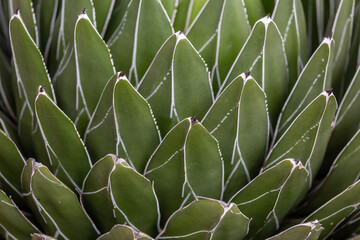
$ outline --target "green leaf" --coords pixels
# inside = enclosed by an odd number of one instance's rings
[[[139,91],[151,105],[154,111],[154,116],[158,119],[162,135],[165,135],[176,123],[185,118],[196,115],[199,119],[203,117],[213,101],[212,91],[206,66],[204,62],[198,53],[182,33],[176,33],[167,40],[157,54],[154,60],[145,74],[139,85]]]
[[[245,7],[242,1],[230,0],[225,1],[213,0],[209,0],[187,31],[187,36],[194,46],[204,58],[206,63],[208,63],[212,73],[213,81],[216,81],[215,86],[217,90],[221,85],[237,55],[250,33],[250,26],[247,17]],[[231,31],[231,29],[237,29],[237,31]]]
[[[161,0],[161,2],[170,20],[174,19],[173,18],[176,14],[176,12],[174,12],[176,8],[178,3],[177,4],[177,0]]]
[[[34,2],[38,2],[37,11],[36,13],[37,21],[41,33],[40,36],[40,47],[44,55],[45,60],[47,60],[49,54],[51,43],[57,39],[54,39],[54,35],[56,30],[54,30],[56,19],[57,14],[59,7],[59,0],[38,0]]]
[[[168,221],[164,229],[156,239],[169,239],[171,238],[192,240],[201,239],[243,239],[248,231],[248,226],[250,219],[243,215],[234,204],[227,205],[226,203],[214,200],[201,200],[193,202],[189,205],[175,212]]]
[[[231,166],[230,172],[228,172],[225,181],[225,199],[229,199],[234,194],[242,187],[257,175],[264,161],[269,143],[270,131],[269,125],[270,126],[265,93],[252,77],[243,74],[241,75],[244,80],[244,86],[243,86],[237,112],[237,123],[236,138],[233,145],[231,160],[230,162]]]
[[[93,16],[94,10],[93,0],[79,0],[75,1],[69,0],[63,0],[61,8],[61,20],[60,27],[61,43],[65,46],[64,50],[69,47],[72,48],[74,41],[74,34],[75,24],[78,18],[78,15],[85,9],[88,14],[91,21],[95,22],[95,16]]]
[[[30,235],[33,237],[30,239],[35,240],[56,240],[56,239],[44,234],[35,234],[37,233]]]
[[[184,151],[185,159],[185,182],[189,187],[196,200],[197,196],[221,199],[223,194],[224,180],[224,166],[223,161],[219,147],[218,142],[200,123],[193,119],[192,122],[192,126],[186,138]]]
[[[281,33],[284,40],[284,44],[285,50],[287,57],[289,69],[289,86],[291,90],[297,79],[297,78],[305,64],[307,59],[307,39],[306,24],[306,20],[301,0],[281,0],[276,2],[275,8],[272,15],[274,21],[277,25]]]
[[[325,84],[331,76],[331,65],[334,45],[334,41],[326,37],[320,46],[319,46],[305,66],[287,99],[278,120],[277,126],[277,130],[275,134],[279,137],[281,136],[294,120],[315,97],[325,90]]]
[[[59,169],[54,169],[55,173],[59,170],[64,172],[67,181],[70,182],[75,189],[80,189],[84,178],[92,165],[86,149],[73,123],[55,104],[47,95],[41,87],[35,103],[36,107],[36,114],[41,132],[43,136],[51,163]]]
[[[176,124],[177,120],[176,118],[171,119],[170,117],[172,93],[172,69],[173,55],[176,48],[176,45],[179,39],[179,34],[175,33],[162,45],[155,57],[139,84],[138,89],[139,93],[148,101],[152,108],[161,132],[163,136],[170,130],[172,126]]]
[[[17,8],[20,12],[24,22],[24,24],[28,30],[28,32],[31,37],[36,43],[36,45],[39,45],[39,33],[38,33],[36,20],[33,5],[33,1],[31,0],[8,0],[9,2],[9,11],[12,13],[16,12]]]
[[[292,158],[300,160],[310,174],[310,186],[323,161],[324,156],[331,132],[337,105],[334,95],[329,92],[323,92],[315,99],[301,112],[275,144],[268,154],[265,165],[265,169],[275,164],[285,158]]]
[[[122,225],[115,225],[111,230],[110,232],[104,234],[97,239],[98,240],[147,240],[145,239],[151,240],[152,238],[143,233],[141,233],[132,228],[128,226]]]
[[[89,215],[101,232],[109,231],[116,222],[113,212],[114,207],[112,203],[109,191],[110,177],[111,172],[114,170],[117,159],[116,155],[107,155],[94,164],[85,179],[81,193],[81,201],[84,207],[87,211]]]
[[[207,0],[182,0],[181,2],[180,0],[176,9],[175,19],[173,20],[173,24],[175,31],[178,31],[187,30],[201,11],[206,3],[209,1]]]
[[[24,215],[23,213],[15,204],[1,189],[0,191],[0,227],[5,233],[7,239],[10,235],[14,239],[30,239],[30,234],[37,232],[39,232],[38,228],[31,223]]]
[[[10,21],[10,38],[12,51],[16,72],[19,95],[24,94],[24,99],[28,108],[29,108],[31,114],[34,118],[34,105],[37,94],[38,86],[42,86],[48,93],[51,98],[54,98],[54,95],[49,76],[41,53],[33,40],[29,34],[26,27],[19,14],[14,14]]]
[[[0,49],[0,79],[1,89],[0,93],[1,99],[0,101],[3,103],[4,107],[8,114],[12,119],[17,119],[14,112],[15,112],[15,101],[14,90],[13,88],[17,85],[12,82],[14,81],[7,81],[7,79],[11,79],[11,71],[12,71],[11,67],[8,62],[8,60],[4,53],[2,49]]]
[[[328,174],[320,184],[317,188],[310,200],[309,205],[306,206],[306,210],[302,210],[308,212],[313,211],[320,207],[326,202],[344,190],[359,179],[360,171],[360,167],[358,163],[358,160],[360,156],[360,131],[358,131],[348,143],[337,157],[333,163],[331,168]]]
[[[182,193],[183,185],[185,180],[184,159],[184,147],[186,138],[191,127],[191,119],[187,118],[179,123],[168,133],[152,155],[146,167],[144,175],[150,180],[154,182],[154,188],[158,197],[161,216],[161,224],[163,226],[172,213],[178,209],[179,209],[188,198],[189,197]]]
[[[98,32],[102,35],[100,36],[104,36],[112,14],[115,3],[115,0],[93,0],[93,2],[96,14],[96,24]]]
[[[238,192],[234,196],[229,202],[235,203],[241,212],[251,219],[249,234],[246,236],[256,239],[262,239],[272,234],[279,228],[279,224],[288,213],[301,199],[305,195],[307,188],[307,183],[309,175],[307,171],[300,162],[296,162],[292,159],[286,159],[260,174],[252,181]]]
[[[206,129],[218,140],[224,162],[225,179],[227,179],[233,167],[232,163],[233,151],[235,140],[238,132],[233,130],[237,128],[238,114],[238,109],[240,98],[245,80],[244,74],[242,74],[232,81],[224,90],[219,96],[209,110],[201,122]]]
[[[77,101],[83,101],[84,107],[89,116],[93,114],[102,92],[108,80],[116,73],[111,56],[110,51],[105,42],[104,42],[86,14],[81,14],[76,22],[75,31],[75,53],[77,77],[77,86],[78,90]]]
[[[199,54],[191,44],[189,40],[185,38],[185,36],[180,33],[178,36],[177,43],[174,52],[174,56],[172,62],[172,95],[171,103],[170,118],[174,117],[179,121],[187,117],[196,115],[200,119],[203,117],[213,102],[213,95],[205,62],[204,62]]]
[[[351,42],[353,26],[355,4],[355,0],[342,0],[339,5],[337,11],[333,25],[332,31],[335,42],[334,61],[333,70],[333,76],[330,82],[326,83],[327,88],[334,87],[334,92],[337,97],[339,97],[343,94],[344,90],[345,78],[345,72],[347,68],[348,62],[348,58],[350,51]]]
[[[267,14],[265,11],[263,4],[261,0],[244,0],[244,2],[249,21],[251,26],[253,26],[255,25],[257,20],[263,17]],[[268,1],[270,0],[266,0]]]
[[[360,68],[358,68],[341,102],[336,116],[335,127],[329,144],[326,161],[328,165],[332,163],[334,158],[338,155],[341,150],[357,132],[360,121],[360,117],[357,113],[357,109],[359,109],[360,105]]]
[[[119,78],[114,88],[114,95],[113,104],[117,135],[117,150],[116,155],[122,157],[134,168],[139,172],[143,172],[147,162],[152,153],[160,142],[160,135],[150,107],[146,100],[138,93],[126,78]]]
[[[115,122],[113,106],[113,93],[115,84],[118,78],[122,78],[120,73],[113,76],[108,82],[105,87],[101,95],[100,99],[96,108],[92,116],[85,132],[84,139],[85,144],[87,148],[92,159],[96,160],[101,158],[107,154],[111,153],[115,154],[117,146],[116,145],[117,141],[116,140],[117,135],[116,134]]]
[[[288,74],[286,57],[283,45],[283,41],[280,33],[276,25],[268,16],[259,20],[255,25],[247,41],[241,50],[224,81],[219,91],[220,92],[235,78],[242,73],[250,71],[254,78],[266,93],[270,118],[273,128],[275,126],[275,122],[280,111],[288,90]],[[274,59],[278,59],[275,62]]]
[[[66,239],[93,239],[96,237],[97,233],[94,227],[81,206],[75,194],[52,174],[50,172],[46,167],[40,164],[34,163],[31,176],[30,194],[31,194],[38,207],[49,217],[56,227],[60,236]]]
[[[116,69],[122,69],[134,85],[137,85],[152,61],[156,53],[164,42],[173,32],[168,16],[160,1],[154,0],[132,0],[129,4],[123,19],[117,29],[109,40],[108,43],[114,57]]]
[[[151,182],[128,165],[123,159],[119,159],[116,163],[115,167],[110,176],[110,193],[112,201],[115,207],[126,220],[127,224],[136,228],[153,236],[157,235],[157,226],[160,219],[160,215],[158,215],[158,202]]]
[[[356,210],[358,209],[360,202],[360,181],[358,181],[350,186],[345,190],[333,198],[310,215],[302,221],[304,222],[318,220],[324,229],[321,233],[319,238],[323,239],[330,235],[337,226],[347,217]]]
[[[0,155],[0,178],[11,188],[11,192],[13,192],[22,197],[21,188],[21,183],[20,178],[22,170],[25,164],[25,161],[22,155],[16,145],[11,139],[5,131],[0,130],[0,144],[1,148]]]
[[[274,236],[267,239],[268,240],[286,240],[290,239],[295,240],[305,240],[303,239],[310,240],[317,240],[320,234],[323,229],[321,225],[318,221],[312,221],[314,222],[309,222],[296,225],[287,229],[280,233]]]

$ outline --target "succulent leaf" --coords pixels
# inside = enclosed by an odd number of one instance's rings
[[[118,79],[114,88],[113,105],[113,109],[115,118],[117,137],[117,144],[116,155],[123,158],[134,168],[139,172],[143,172],[147,162],[152,153],[160,141],[160,135],[151,109],[147,101],[139,94],[125,77],[122,77]]]
[[[269,240],[285,240],[289,239],[298,240],[305,240],[303,239],[310,240],[317,240],[323,229],[321,225],[318,221],[312,221],[314,222],[309,222],[296,225],[287,229],[280,233],[272,237],[266,239]]]
[[[116,73],[109,49],[86,14],[80,14],[75,27],[75,53],[77,77],[77,101],[83,101],[87,114],[92,116],[102,92],[108,80]]]
[[[104,234],[97,239],[98,240],[148,240],[146,239],[151,240],[152,238],[144,234],[139,232],[132,228],[128,226],[122,225],[115,225],[111,230],[110,232]]]

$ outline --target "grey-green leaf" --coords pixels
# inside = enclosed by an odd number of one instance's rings
[[[301,0],[280,0],[276,2],[275,8],[272,15],[275,23],[276,23],[283,37],[285,50],[287,57],[289,69],[289,85],[290,89],[293,87],[296,81],[297,77],[304,66],[307,60],[307,42],[306,21],[304,12]]]
[[[110,231],[100,236],[97,240],[151,240],[152,238],[143,233],[141,233],[135,230],[135,229],[128,226],[122,225],[115,225]]]
[[[300,162],[296,162],[292,159],[286,159],[277,164],[259,175],[252,181],[238,192],[234,196],[229,202],[235,203],[243,214],[250,218],[251,218],[249,234],[247,236],[256,239],[262,239],[274,233],[279,227],[282,220],[288,213],[300,200],[305,194],[307,190],[308,173],[307,171]]]
[[[35,226],[25,217],[23,213],[15,204],[1,189],[0,192],[0,227],[6,234],[6,236],[11,236],[17,239],[30,239],[32,233],[40,232],[39,231],[36,226]]]
[[[307,63],[294,86],[284,105],[277,124],[276,136],[280,137],[293,121],[299,113],[301,113],[308,104],[323,91],[325,90],[325,83],[331,76],[331,65],[334,45],[334,41],[328,38],[325,38],[321,45],[317,49]]]
[[[275,23],[268,16],[257,21],[247,41],[242,48],[224,81],[219,92],[220,92],[236,77],[242,73],[250,71],[254,78],[266,93],[270,119],[274,129],[276,121],[288,91],[288,69],[285,52],[283,45],[283,39]]]
[[[172,238],[185,240],[210,239],[214,239],[218,240],[223,239],[242,239],[248,233],[248,226],[250,219],[243,215],[234,204],[227,204],[223,202],[214,200],[198,200],[200,201],[195,201],[185,207],[180,209],[174,213],[168,221],[164,229],[156,239],[172,239]]]
[[[94,112],[92,116],[85,132],[84,139],[85,144],[87,148],[92,159],[97,160],[110,153],[115,154],[116,150],[117,136],[116,131],[114,114],[113,105],[113,97],[114,87],[117,79],[121,77],[119,72],[113,76],[107,83],[101,95],[100,99]]]
[[[296,225],[289,228],[274,236],[267,239],[268,240],[289,240],[287,239],[296,240],[317,240],[323,229],[321,225],[318,221],[312,221],[314,222],[309,222]]]
[[[232,152],[231,163],[231,171],[226,173],[225,186],[225,194],[224,199],[228,199],[234,195],[237,191],[257,175],[264,161],[269,143],[270,133],[270,124],[266,100],[266,96],[264,92],[254,79],[251,76],[241,75],[244,80],[244,85],[241,94],[237,114],[237,123],[236,138],[234,142]]]
[[[157,227],[160,216],[158,214],[158,202],[151,182],[128,165],[123,159],[119,159],[116,164],[115,168],[110,176],[110,193],[112,201],[115,207],[123,216],[126,220],[126,223],[136,228],[153,236],[157,235]]]
[[[96,24],[98,32],[102,35],[100,36],[104,36],[112,14],[115,3],[115,0],[93,0],[94,8],[95,6],[96,18]]]
[[[160,142],[160,135],[151,108],[147,102],[134,88],[126,78],[119,78],[114,89],[113,107],[115,118],[117,137],[117,155],[125,159],[133,167],[138,171],[142,173],[152,153]]]
[[[49,217],[56,227],[62,237],[70,239],[93,239],[98,235],[93,225],[82,208],[74,192],[73,192],[61,182],[44,166],[40,164],[34,164],[31,176],[31,193],[39,208]]]
[[[41,132],[43,136],[48,153],[53,165],[60,169],[54,169],[54,171],[60,170],[64,172],[67,178],[63,180],[71,183],[75,189],[81,189],[83,180],[92,165],[86,149],[73,123],[55,104],[41,88],[36,100],[36,114]]]
[[[223,177],[224,169],[223,161],[217,140],[199,123],[195,119],[193,124],[186,138],[184,154],[185,156],[185,180],[195,198],[197,196],[208,197],[217,199],[221,199],[223,194],[224,176]]]
[[[85,108],[89,115],[92,115],[94,111],[104,88],[109,79],[116,73],[111,56],[110,51],[105,42],[104,42],[86,14],[81,14],[76,22],[75,31],[75,52],[77,76],[77,88],[78,90],[77,101],[83,101]]]
[[[144,175],[150,180],[154,182],[154,188],[159,200],[161,216],[161,224],[163,226],[172,213],[178,209],[182,205],[186,198],[186,197],[182,192],[183,185],[185,180],[184,159],[184,147],[186,138],[191,126],[191,119],[187,118],[179,123],[168,133],[152,155],[146,167]]]
[[[154,0],[134,0],[129,3],[125,15],[117,29],[109,40],[108,43],[114,57],[116,68],[123,70],[133,84],[137,85],[152,61],[156,53],[164,42],[173,32],[168,16],[160,1]]]
[[[331,234],[336,227],[347,217],[356,210],[358,209],[360,202],[360,181],[358,181],[350,186],[345,190],[339,194],[323,205],[314,212],[302,221],[304,222],[318,220],[324,229],[321,233],[320,238],[321,239],[325,238]]]
[[[117,157],[113,155],[108,155],[95,163],[84,180],[83,187],[81,193],[81,201],[84,207],[87,211],[89,215],[92,219],[101,232],[109,231],[116,222],[113,212],[114,207],[113,207],[109,191],[110,177],[111,172],[114,170]]]
[[[265,164],[265,169],[275,164],[284,158],[292,158],[300,160],[309,172],[310,176],[310,186],[322,163],[331,132],[334,118],[337,107],[337,103],[333,94],[328,92],[323,92],[315,99],[301,112],[275,144],[268,155]]]

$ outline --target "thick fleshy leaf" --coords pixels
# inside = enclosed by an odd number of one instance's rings
[[[119,78],[114,88],[113,109],[115,117],[117,136],[117,150],[116,155],[123,158],[134,168],[139,172],[143,172],[147,162],[152,153],[160,142],[160,135],[150,106],[147,102],[134,88],[126,78]]]
[[[183,119],[192,116],[197,115],[198,118],[202,118],[211,105],[213,96],[206,65],[198,53],[182,33],[176,33],[167,40],[159,51],[140,83],[139,87],[139,91],[149,102],[153,108],[155,117],[159,120],[160,129],[164,135],[178,122]]]
[[[301,112],[275,144],[268,155],[266,161],[264,169],[266,169],[285,158],[292,158],[300,160],[310,174],[310,186],[323,161],[324,156],[331,132],[337,105],[334,95],[328,92],[323,92],[315,99]]]
[[[236,131],[233,130],[237,128],[238,114],[238,107],[244,83],[246,77],[242,74],[231,82],[219,96],[209,110],[201,122],[206,129],[218,140],[224,162],[225,179],[227,179],[233,167],[231,160],[232,159],[234,143],[237,135]]]
[[[345,73],[348,63],[348,58],[350,50],[353,26],[355,4],[355,0],[342,0],[338,8],[333,25],[332,31],[335,42],[334,61],[333,70],[332,68],[333,74],[331,82],[327,82],[326,88],[334,87],[334,92],[338,98],[342,95],[344,91],[345,79],[346,74]]]
[[[250,71],[254,78],[266,93],[271,123],[275,128],[275,122],[280,111],[288,91],[288,74],[286,57],[283,45],[283,40],[277,27],[270,17],[266,17],[259,20],[255,25],[250,36],[238,55],[222,85],[219,92],[220,92],[236,77],[241,73]],[[275,62],[274,59],[278,59]]]
[[[179,39],[179,34],[176,33],[171,36],[162,46],[156,55],[153,61],[144,75],[138,87],[139,93],[148,101],[152,108],[158,124],[162,135],[165,135],[177,121],[175,118],[171,119],[170,117],[172,93],[172,68],[173,56],[175,49],[177,43]]]
[[[224,199],[228,199],[234,195],[237,191],[257,175],[264,161],[269,143],[270,131],[270,125],[265,94],[255,80],[251,76],[241,75],[244,80],[244,84],[239,102],[237,114],[237,123],[236,138],[233,145],[232,154],[230,163],[231,167],[230,172],[226,172],[225,185],[225,194]]]
[[[30,239],[32,233],[39,232],[38,228],[31,223],[24,215],[23,213],[15,204],[11,199],[7,197],[5,193],[0,189],[0,228],[5,232],[6,236],[10,239]]]
[[[114,169],[117,157],[113,155],[108,155],[96,162],[92,167],[85,179],[81,193],[81,201],[84,207],[87,211],[89,215],[101,232],[109,231],[116,222],[115,217],[113,213],[113,207],[109,191],[110,174]]]
[[[290,89],[293,87],[296,81],[297,77],[305,64],[307,59],[307,42],[306,21],[302,4],[300,0],[280,0],[276,2],[274,11],[272,16],[280,31],[283,37],[285,50],[287,57],[289,69],[289,85]]]
[[[55,27],[56,18],[59,7],[59,0],[43,0],[39,1],[34,1],[40,3],[36,10],[38,10],[36,14],[40,35],[40,47],[44,55],[45,60],[47,60],[50,49],[51,43],[57,39],[52,38],[54,37]]]
[[[357,111],[360,107],[360,69],[359,67],[351,82],[340,104],[336,117],[334,132],[333,131],[332,136],[327,152],[326,161],[329,166],[341,150],[357,132],[359,128],[360,116]]]
[[[195,198],[198,198],[195,196],[208,197],[217,199],[221,199],[223,194],[224,180],[224,166],[218,142],[200,123],[193,119],[193,124],[186,138],[184,151],[185,159],[185,180]]]
[[[314,222],[309,222],[301,224],[296,225],[287,229],[280,233],[274,236],[267,239],[268,240],[290,240],[288,239],[297,240],[305,240],[303,239],[310,240],[317,240],[323,229],[321,225],[318,221],[312,221]]]
[[[306,207],[307,212],[315,210],[321,206],[326,202],[344,190],[359,179],[360,173],[359,159],[360,155],[360,131],[358,131],[341,152],[334,161],[332,166],[328,174],[323,181],[314,192],[314,196],[310,198],[310,203]]]
[[[267,14],[265,11],[264,6],[261,0],[244,0],[245,8],[246,8],[246,12],[248,16],[249,22],[251,25],[252,26],[255,24],[257,20],[263,17]],[[269,1],[271,0],[266,0]]]
[[[235,203],[243,214],[250,218],[251,218],[249,234],[246,236],[256,239],[262,239],[274,233],[279,227],[282,220],[295,205],[299,202],[306,192],[308,187],[307,183],[309,175],[307,171],[300,162],[296,162],[292,159],[286,159],[269,169],[259,175],[252,181],[238,192],[234,196],[229,202]]]
[[[172,20],[176,13],[175,10],[178,4],[178,1],[176,0],[161,0],[161,2],[170,20]]]
[[[233,0],[209,0],[207,2],[197,18],[189,28],[186,35],[194,46],[204,58],[209,67],[212,71],[212,76],[216,89],[219,88],[242,46],[250,33],[250,26],[248,21],[244,2]],[[237,29],[237,31],[231,31],[231,29]]]
[[[114,169],[110,176],[110,193],[112,201],[115,207],[125,219],[127,224],[136,228],[153,236],[156,236],[158,222],[160,218],[157,199],[151,182],[128,165],[123,159],[119,159],[116,164]]]
[[[248,226],[250,219],[243,215],[234,204],[227,204],[223,202],[214,200],[201,200],[193,202],[189,205],[175,212],[168,221],[163,231],[156,239],[181,239],[185,240],[208,239],[220,240],[221,239],[243,239],[248,231]]]
[[[99,237],[97,240],[148,240],[146,239],[150,240],[153,239],[145,234],[139,232],[132,228],[128,226],[122,225],[116,225],[111,229],[112,230],[108,232]]]
[[[93,0],[93,3],[95,8],[96,16],[95,14],[96,20],[96,24],[98,32],[102,35],[100,36],[104,36],[111,17],[112,12],[115,4],[115,0]]]
[[[188,118],[182,121],[173,128],[165,137],[161,143],[152,155],[146,167],[144,175],[150,180],[154,182],[154,187],[159,201],[161,217],[161,224],[163,226],[172,213],[178,209],[189,198],[182,193],[183,185],[185,180],[184,161],[184,150],[185,140],[191,126],[191,119]]]
[[[66,179],[63,181],[70,182],[75,189],[81,189],[82,183],[88,171],[90,170],[91,164],[87,151],[73,123],[55,104],[46,94],[41,87],[40,91],[36,99],[36,114],[39,126],[44,139],[47,151],[55,172],[64,172]]]
[[[89,219],[80,204],[74,192],[73,192],[61,182],[43,165],[35,163],[33,166],[31,177],[30,193],[37,205],[51,220],[57,228],[59,235],[66,239],[93,239],[96,237],[97,233]]]
[[[321,239],[325,238],[331,234],[334,229],[347,217],[356,210],[358,209],[360,202],[360,181],[358,181],[323,205],[313,213],[309,217],[305,218],[303,222],[318,220],[324,229],[321,233],[320,238]]]
[[[164,42],[173,32],[168,16],[160,1],[154,0],[134,0],[129,3],[125,16],[115,32],[108,42],[110,48],[114,57],[115,65],[117,69],[122,69],[129,78],[132,83],[137,85],[152,61],[156,53]]]
[[[187,117],[196,115],[200,119],[203,117],[211,105],[213,100],[213,95],[210,83],[209,74],[208,74],[206,65],[202,58],[192,45],[188,39],[186,39],[184,35],[180,33],[178,39],[172,62],[172,86],[171,90],[172,94],[170,118],[175,117],[178,121]]]
[[[0,155],[0,177],[11,189],[11,191],[16,193],[17,195],[22,196],[21,191],[21,183],[20,179],[22,170],[25,164],[25,161],[19,150],[16,145],[8,135],[5,131],[0,130],[0,144],[1,148]]]
[[[79,0],[75,1],[69,0],[62,0],[61,13],[62,11],[61,18],[60,31],[61,39],[62,43],[57,44],[63,44],[66,48],[70,47],[71,49],[73,46],[74,38],[74,34],[75,24],[81,11],[86,10],[92,22],[95,22],[93,14],[95,12],[93,8],[94,8],[93,1],[91,0]]]
[[[0,94],[1,98],[0,102],[4,105],[3,109],[5,109],[8,114],[12,119],[16,119],[15,112],[15,107],[14,90],[12,89],[17,85],[12,82],[7,80],[11,78],[11,71],[12,71],[11,67],[8,62],[8,59],[4,53],[2,49],[0,49]]]
[[[86,13],[80,15],[76,23],[75,32],[75,52],[77,76],[77,86],[78,90],[77,101],[82,101],[89,116],[92,115],[95,109],[104,88],[109,79],[116,73],[111,56],[110,51],[106,44],[102,39],[96,29],[92,24]]]
[[[322,43],[314,53],[304,68],[287,99],[278,120],[276,135],[279,138],[294,120],[315,97],[325,90],[325,83],[331,76],[331,65],[334,45],[334,41],[326,37]]]
[[[56,240],[56,239],[44,234],[38,234],[34,233],[36,234],[32,234],[32,238],[30,239],[35,240]]]
[[[25,102],[31,113],[34,117],[34,104],[37,94],[38,86],[42,86],[48,93],[51,98],[53,98],[53,90],[50,82],[50,78],[47,72],[43,58],[35,43],[29,34],[19,14],[14,14],[10,22],[10,35],[12,52],[14,60],[14,64],[16,71],[17,80],[19,93],[24,95]]]
[[[113,93],[115,84],[118,78],[122,78],[121,74],[117,73],[109,80],[104,89],[101,96],[97,106],[85,132],[84,139],[85,144],[87,148],[92,159],[97,160],[110,153],[115,154],[116,152],[116,136],[117,138],[115,123],[113,105]]]
[[[181,2],[180,0],[176,9],[175,19],[173,19],[173,24],[175,31],[178,31],[187,30],[201,11],[206,3],[209,1],[207,0],[182,0]],[[164,0],[162,1],[166,1],[168,0]]]
[[[39,37],[36,20],[34,12],[33,4],[33,0],[8,0],[9,2],[9,11],[12,13],[17,12],[17,10],[19,10],[23,19],[24,23],[24,24],[28,30],[28,32],[33,40],[35,41],[38,46],[39,42]]]

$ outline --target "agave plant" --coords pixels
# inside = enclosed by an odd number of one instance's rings
[[[200,239],[272,239],[360,239],[360,114],[360,71],[357,65],[360,60],[360,2],[356,0],[160,0],[5,0],[0,2],[0,185],[0,239],[97,239],[101,240],[124,239]]]

